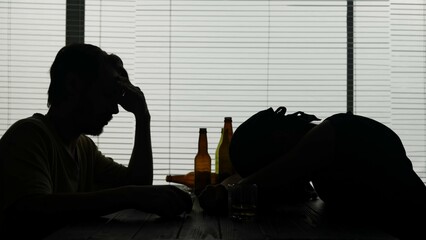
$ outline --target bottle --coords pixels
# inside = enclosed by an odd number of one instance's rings
[[[199,133],[198,147],[198,151],[194,159],[195,163],[195,167],[194,193],[198,196],[201,191],[208,185],[212,182],[210,181],[211,177],[211,158],[208,152],[207,132],[207,128],[200,128]]]
[[[215,173],[218,174],[219,174],[219,153],[220,147],[223,141],[223,132],[224,128],[221,128],[220,139],[217,146],[215,154]]]
[[[224,129],[228,129],[228,136],[229,142],[230,144],[233,135],[232,118],[233,117],[225,117],[224,120]]]
[[[172,175],[167,175],[166,177],[166,181],[168,182],[172,182],[181,184],[185,185],[190,188],[193,189],[194,187],[195,176],[194,172],[190,172],[186,174]]]
[[[218,166],[218,182],[220,182],[234,174],[234,170],[230,159],[229,152],[229,147],[232,137],[233,133],[232,124],[232,118],[230,117],[225,117],[224,120],[224,125],[223,132],[221,138],[222,138],[222,142],[219,147]]]
[[[182,184],[192,189],[194,188],[195,178],[195,173],[192,171],[186,174],[182,174],[168,175],[166,177],[166,181],[168,182],[172,182]],[[212,184],[216,184],[216,180],[217,176],[215,173],[211,173],[210,179],[210,183]]]

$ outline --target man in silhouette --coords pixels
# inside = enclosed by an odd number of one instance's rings
[[[188,194],[172,186],[152,186],[153,164],[150,131],[150,116],[143,92],[131,83],[121,60],[118,56],[107,53],[95,46],[87,44],[74,44],[63,47],[58,53],[51,67],[50,73],[51,81],[48,93],[48,111],[45,115],[37,113],[30,117],[18,121],[10,127],[0,140],[0,195],[0,218],[2,235],[17,236],[23,233],[28,233],[32,239],[43,236],[51,230],[71,221],[105,215],[121,209],[132,208],[164,217],[172,217],[192,209],[192,201]],[[119,164],[102,154],[94,143],[87,135],[100,135],[114,114],[118,113],[118,104],[134,115],[136,122],[133,149],[128,167]]]
[[[325,203],[327,212],[331,218],[340,221],[348,221],[356,224],[379,227],[401,239],[425,239],[426,189],[425,185],[418,175],[414,172],[412,164],[399,137],[388,127],[372,119],[350,113],[334,114],[317,125],[311,122],[318,119],[314,116],[300,112],[285,115],[286,109],[281,107],[275,112],[270,108],[256,113],[237,128],[233,136],[230,147],[230,156],[236,170],[243,177],[239,184],[258,183],[260,190],[265,186],[275,188],[275,193],[269,196],[271,201],[279,195],[278,191],[284,186],[293,186],[301,182],[312,182],[318,195]]]

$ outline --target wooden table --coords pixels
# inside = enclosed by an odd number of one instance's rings
[[[225,216],[220,217],[205,214],[195,199],[193,211],[189,214],[173,219],[163,219],[153,214],[149,214],[130,209],[121,211],[95,220],[80,222],[63,228],[49,236],[44,240],[95,239],[200,239],[389,239],[396,240],[389,235],[374,229],[356,227],[328,222],[322,214],[324,205],[321,200],[315,200],[299,204],[292,204],[281,206],[270,214],[261,214],[255,222],[236,222]]]

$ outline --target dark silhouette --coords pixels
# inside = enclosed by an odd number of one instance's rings
[[[128,75],[120,58],[112,54],[108,54],[96,46],[85,44],[74,44],[63,47],[58,53],[50,69],[51,82],[48,92],[48,112],[44,115],[37,113],[28,118],[20,120],[11,126],[0,140],[0,170],[1,182],[0,189],[1,199],[0,204],[1,238],[8,239],[15,237],[19,240],[28,235],[28,239],[36,239],[67,223],[85,218],[102,216],[124,208],[133,208],[164,217],[173,217],[192,210],[192,201],[190,195],[173,186],[152,186],[153,166],[150,131],[150,116],[143,92],[129,81]],[[128,167],[122,166],[102,154],[92,140],[86,135],[100,135],[104,127],[118,111],[118,104],[135,116],[136,126],[133,150]]]
[[[426,234],[423,229],[426,224],[424,217],[426,213],[426,186],[415,172],[399,137],[389,128],[373,119],[348,113],[333,114],[318,125],[311,122],[318,120],[315,116],[301,112],[285,115],[287,108],[281,107],[274,112],[271,108],[258,112],[244,122],[237,128],[231,141],[230,150],[231,160],[237,173],[220,184],[208,186],[200,195],[200,204],[206,212],[215,214],[226,212],[227,202],[226,183],[237,183],[241,184],[256,183],[259,189],[259,199],[258,208],[262,214],[267,214],[278,205],[303,201],[319,196],[326,204],[326,215],[330,221],[345,222],[358,226],[377,227],[401,239],[426,239]],[[314,190],[309,183],[313,183]]]
[[[317,117],[300,112],[285,115],[286,109],[281,107],[275,112],[270,108],[254,115],[236,129],[230,145],[230,156],[236,170],[242,177],[241,183],[257,183],[260,187],[271,186],[277,190],[284,186],[290,186],[295,183],[311,181],[318,195],[325,203],[327,212],[332,219],[378,227],[401,239],[425,239],[426,189],[425,185],[415,172],[400,139],[391,129],[372,119],[348,113],[335,114],[326,119],[318,125],[311,123]],[[269,195],[270,200],[275,195]]]

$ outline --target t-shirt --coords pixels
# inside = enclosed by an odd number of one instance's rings
[[[82,135],[77,139],[76,158],[72,157],[47,118],[41,114],[35,114],[31,117],[20,120],[10,127],[0,140],[0,174],[1,178],[0,191],[1,196],[0,205],[1,213],[12,204],[24,197],[41,194],[62,193],[85,192],[124,184],[124,177],[126,173],[126,167],[115,162],[110,158],[104,156],[89,137]]]
[[[316,173],[312,182],[319,196],[329,206],[346,210],[342,212],[348,216],[361,217],[363,221],[376,221],[395,231],[400,231],[413,227],[408,232],[412,232],[417,229],[413,226],[421,222],[415,217],[419,212],[422,217],[426,212],[426,186],[413,169],[412,163],[407,156],[403,145],[396,133],[384,125],[372,119],[347,113],[340,113],[327,118],[331,123],[335,131],[335,153],[330,165],[326,166],[320,171]],[[404,228],[403,230],[397,228]]]
[[[331,165],[326,167],[318,174],[314,183],[319,195],[326,201],[331,201],[338,200],[343,196],[348,199],[357,197],[361,193],[368,191],[369,194],[376,196],[381,200],[389,199],[390,196],[394,197],[398,197],[402,195],[413,194],[426,193],[426,188],[424,184],[414,171],[410,160],[407,156],[405,150],[401,141],[397,134],[384,125],[372,119],[351,114],[345,114],[341,113],[332,116],[326,119],[333,125],[335,132],[335,141],[334,158]]]

